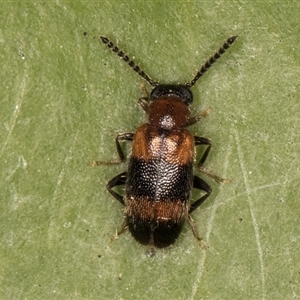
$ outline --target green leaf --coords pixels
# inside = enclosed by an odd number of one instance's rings
[[[300,221],[298,200],[300,171],[299,74],[300,57],[299,22],[300,4],[296,1],[217,1],[211,2],[157,1],[2,2],[0,15],[1,101],[0,155],[1,173],[0,199],[1,206],[0,299],[291,299],[300,297],[299,248]],[[187,223],[177,242],[170,249],[158,250],[153,258],[146,257],[146,248],[136,243],[127,231],[112,243],[111,238],[123,222],[122,207],[105,189],[106,182],[117,174],[126,170],[126,164],[110,166],[90,167],[92,160],[112,160],[117,158],[114,139],[119,132],[133,132],[146,118],[136,100],[145,95],[142,86],[146,83],[98,40],[100,35],[107,36],[118,44],[153,79],[163,83],[184,83],[192,78],[198,68],[232,35],[239,35],[237,41],[192,89],[194,95],[193,114],[199,113],[210,106],[213,111],[203,120],[189,129],[195,134],[211,138],[214,147],[205,166],[219,175],[232,180],[229,184],[218,184],[203,176],[213,189],[213,193],[203,205],[192,214],[198,231],[210,248],[201,250]]]

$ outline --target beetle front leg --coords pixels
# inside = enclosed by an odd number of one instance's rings
[[[116,141],[116,145],[119,157],[122,163],[123,162],[127,159],[126,158],[122,149],[120,145],[120,142],[125,141],[132,141],[134,136],[134,133],[125,133],[121,134],[118,134],[115,140]]]

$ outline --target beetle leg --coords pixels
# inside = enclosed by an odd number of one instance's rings
[[[199,241],[202,248],[206,250],[206,246],[205,243],[202,238],[198,235],[195,225],[195,224],[190,214],[191,213],[196,209],[208,198],[212,191],[210,187],[204,180],[197,176],[194,176],[193,181],[193,187],[197,189],[199,189],[206,192],[207,193],[199,198],[199,199],[192,203],[189,209],[188,216],[188,221],[191,227],[194,237]]]
[[[142,97],[138,99],[138,102],[139,104],[146,113],[148,114],[149,98],[147,97]]]
[[[125,230],[127,230],[128,227],[127,220],[125,219],[120,229],[117,233],[117,236],[121,235]]]
[[[216,181],[226,183],[224,182],[229,182],[229,180],[222,178],[215,174],[209,170],[203,167],[203,165],[205,162],[207,158],[212,146],[211,141],[209,138],[194,136],[195,146],[202,145],[206,145],[208,146],[197,164],[197,168],[202,172],[210,177]]]
[[[122,149],[120,145],[120,142],[127,141],[132,141],[134,136],[134,133],[125,133],[121,134],[118,134],[115,140],[116,141],[116,145],[119,157],[122,163],[123,162],[127,159],[126,158]]]
[[[193,212],[196,209],[208,198],[211,193],[212,190],[208,184],[201,178],[197,176],[194,176],[193,181],[193,188],[195,188],[203,191],[207,193],[199,198],[199,199],[192,203],[189,209],[189,214]]]
[[[203,250],[207,249],[207,247],[203,239],[203,238],[200,237],[197,232],[194,220],[192,218],[189,214],[188,216],[188,221],[191,227],[194,237],[198,240],[200,245]]]
[[[207,116],[211,111],[211,108],[210,107],[201,112],[201,114],[196,116],[189,117],[189,118],[185,126],[185,127],[190,126],[198,122],[203,118]]]
[[[124,185],[126,181],[127,174],[128,173],[125,172],[121,173],[116,176],[109,181],[106,186],[107,190],[122,204],[125,205],[124,201],[124,197],[113,190],[113,189],[115,186]]]
[[[121,133],[123,134],[118,134],[115,140],[116,144],[117,152],[118,152],[119,160],[109,161],[94,161],[90,164],[93,166],[106,165],[119,164],[125,161],[126,159],[126,158],[120,144],[120,142],[127,141],[132,141],[134,136],[134,133]]]

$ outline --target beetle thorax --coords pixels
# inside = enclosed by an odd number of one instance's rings
[[[161,97],[163,98],[156,99],[150,103],[148,110],[149,120],[151,125],[157,126],[164,130],[172,130],[176,128],[183,128],[186,126],[190,113],[188,106],[183,102],[179,99],[171,97]]]

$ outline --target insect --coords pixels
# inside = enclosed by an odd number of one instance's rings
[[[153,87],[150,96],[139,99],[139,104],[148,116],[148,122],[138,127],[134,133],[126,133],[118,134],[115,140],[118,154],[122,163],[126,160],[120,142],[132,142],[131,153],[127,171],[119,174],[110,180],[107,184],[107,189],[125,208],[125,220],[120,233],[128,227],[135,239],[140,243],[148,246],[147,255],[152,256],[155,252],[155,248],[163,248],[172,245],[180,234],[186,219],[190,224],[194,235],[199,241],[203,240],[198,236],[190,214],[200,206],[209,196],[212,190],[208,184],[201,178],[194,174],[193,168],[195,157],[195,147],[203,144],[206,148],[196,167],[217,181],[224,182],[225,180],[204,169],[203,165],[207,158],[212,146],[211,140],[204,137],[194,136],[185,128],[196,123],[207,114],[208,110],[197,116],[191,116],[189,107],[193,101],[193,95],[190,89],[197,81],[221,56],[234,42],[238,36],[231,36],[217,52],[204,63],[191,81],[184,84],[161,84],[153,80],[120,49],[106,37],[100,36],[101,41],[127,63],[130,67]],[[198,189],[206,193],[194,202],[189,201],[192,188]],[[125,184],[125,195],[118,194],[113,188]]]

